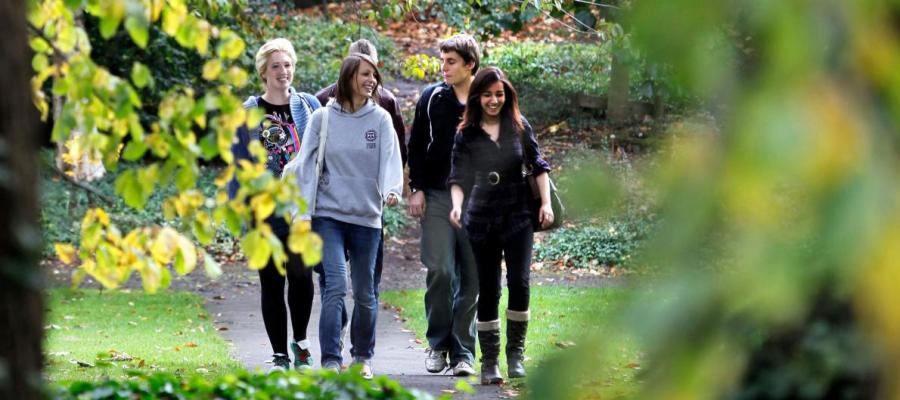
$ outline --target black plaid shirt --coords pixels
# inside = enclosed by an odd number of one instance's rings
[[[457,184],[462,187],[468,200],[463,223],[471,240],[482,240],[494,233],[504,240],[532,223],[530,204],[531,191],[522,174],[524,141],[526,165],[531,165],[534,175],[550,171],[550,166],[541,156],[539,147],[531,127],[523,118],[524,130],[521,138],[507,121],[502,122],[497,143],[492,141],[487,133],[479,127],[468,127],[455,136],[451,160],[451,170],[447,185]]]

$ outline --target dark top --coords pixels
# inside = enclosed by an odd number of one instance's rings
[[[289,104],[275,105],[266,102],[260,95],[257,99],[257,106],[263,108],[265,116],[259,127],[259,136],[249,138],[259,140],[267,154],[266,167],[277,178],[281,177],[284,167],[300,147],[300,135],[295,126]],[[290,228],[288,224],[282,216],[274,214],[266,218],[265,222],[269,224],[274,234],[281,236],[289,234]],[[244,132],[239,129],[239,135],[250,135],[249,132]],[[240,129],[247,130],[244,126]]]
[[[275,177],[281,178],[284,167],[300,147],[300,135],[297,131],[291,113],[289,104],[279,105],[274,105],[267,102],[260,96],[257,100],[259,106],[265,110],[265,117],[261,123],[259,138],[260,142],[267,152],[266,167],[272,172]]]
[[[409,163],[410,187],[416,189],[430,189],[447,190],[447,179],[450,174],[450,164],[451,152],[458,125],[461,120],[465,106],[457,100],[451,86],[443,82],[428,87],[423,91],[417,103],[414,120],[410,134],[409,149]]]
[[[487,133],[479,127],[468,127],[455,136],[448,186],[454,184],[461,185],[468,199],[463,222],[470,240],[483,240],[490,234],[499,234],[501,239],[505,239],[531,224],[532,218],[531,202],[532,192],[523,175],[523,157],[535,176],[550,171],[550,166],[542,157],[531,126],[523,118],[524,130],[521,134],[517,133],[510,122],[502,122],[497,142],[492,141]]]
[[[404,167],[407,162],[407,150],[405,128],[399,106],[394,95],[382,86],[379,86],[378,93],[379,105],[389,113],[394,129],[397,135],[400,147],[401,159]],[[322,105],[326,105],[329,99],[335,97],[335,93],[336,83],[318,91],[315,95]]]

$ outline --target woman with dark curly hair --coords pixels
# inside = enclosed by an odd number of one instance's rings
[[[477,328],[482,357],[481,384],[498,384],[503,382],[498,363],[500,347],[500,323],[498,310],[501,293],[501,259],[506,261],[509,298],[506,312],[508,373],[510,377],[525,377],[523,358],[529,314],[529,267],[531,263],[533,240],[532,212],[530,207],[531,189],[523,176],[523,165],[532,170],[541,193],[541,204],[537,221],[543,226],[550,226],[554,217],[550,200],[548,164],[541,156],[532,128],[520,113],[515,89],[498,68],[490,67],[478,72],[472,82],[465,112],[455,140],[451,161],[451,172],[448,182],[451,191],[452,207],[449,218],[453,224],[465,228],[472,246],[478,271],[480,292],[478,301]],[[467,199],[466,214],[462,215],[463,202]]]

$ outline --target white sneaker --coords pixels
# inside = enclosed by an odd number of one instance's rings
[[[447,360],[447,351],[437,351],[433,350],[429,350],[428,356],[426,358],[426,370],[431,373],[438,373],[442,372],[446,369],[448,365]]]
[[[355,362],[361,366],[360,373],[363,379],[368,380],[372,380],[374,375],[371,365],[371,360],[359,360]]]
[[[469,376],[477,374],[474,369],[470,363],[466,361],[459,361],[452,369],[454,376],[464,377]]]

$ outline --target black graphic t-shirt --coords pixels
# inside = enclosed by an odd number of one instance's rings
[[[257,98],[258,106],[264,108],[266,116],[262,123],[259,140],[267,152],[266,166],[276,177],[281,177],[284,167],[295,153],[299,151],[300,143],[300,138],[291,115],[289,104],[275,105],[269,103],[260,97]]]

